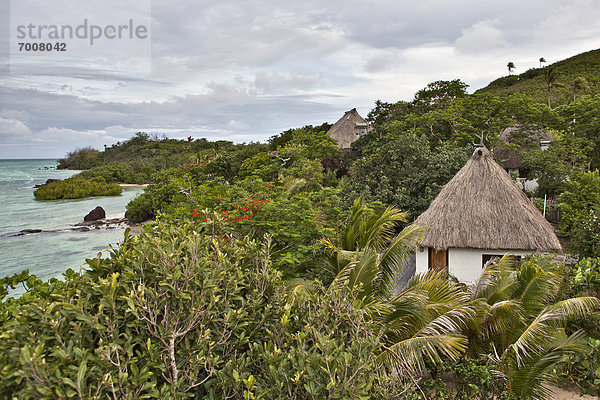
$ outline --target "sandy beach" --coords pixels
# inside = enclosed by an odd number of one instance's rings
[[[551,399],[554,400],[574,400],[578,399],[583,400],[594,400],[598,398],[590,395],[585,395],[581,396],[578,392],[570,391],[556,387],[551,387],[552,393],[553,393]]]

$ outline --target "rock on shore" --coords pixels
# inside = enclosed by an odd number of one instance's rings
[[[84,221],[94,221],[106,218],[106,213],[105,211],[102,207],[98,206],[94,209],[84,217]]]

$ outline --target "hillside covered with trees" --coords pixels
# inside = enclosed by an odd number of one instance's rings
[[[535,101],[553,104],[563,104],[575,99],[581,94],[597,93],[600,89],[600,50],[592,50],[545,66],[545,59],[541,58],[540,67],[530,69],[520,74],[511,74],[497,79],[484,88],[480,89],[475,93],[488,93],[496,95],[509,95],[515,93],[520,93]]]

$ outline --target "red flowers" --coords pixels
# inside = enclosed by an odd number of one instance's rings
[[[252,202],[247,202],[242,205],[238,204],[237,202],[232,205],[232,210],[222,210],[214,212],[216,215],[209,215],[208,213],[208,209],[201,210],[199,205],[195,206],[191,214],[191,220],[195,219],[201,222],[206,222],[215,219],[219,213],[222,219],[237,223],[241,221],[253,220],[254,214],[261,210],[264,214],[263,208],[271,199],[261,199],[260,193],[258,198],[253,199],[251,195],[246,198]],[[222,196],[218,196],[217,198],[222,198]]]

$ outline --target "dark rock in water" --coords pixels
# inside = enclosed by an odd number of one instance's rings
[[[34,233],[39,233],[43,231],[40,229],[24,229],[26,230],[22,230],[18,233],[21,235],[31,234]]]
[[[12,233],[8,233],[1,236],[0,237],[1,238],[6,238],[22,236],[28,235],[29,234],[40,233],[43,231],[40,229],[25,229],[18,232]]]
[[[102,207],[98,206],[96,208],[89,213],[84,217],[84,221],[93,221],[101,219],[104,219],[106,216],[105,210]]]
[[[49,178],[44,184],[36,185],[33,187],[38,188],[47,185],[54,182],[58,182],[62,180],[58,179]]]

